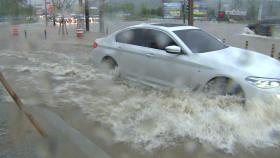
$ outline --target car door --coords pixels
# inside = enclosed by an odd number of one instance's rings
[[[131,29],[123,31],[116,35],[116,48],[120,56],[119,58],[120,62],[119,66],[122,74],[129,77],[136,78],[142,80],[150,80],[148,74],[147,76],[147,72],[149,68],[146,63],[150,60],[149,53],[149,48],[147,48],[147,39],[149,39],[149,35],[146,29],[138,28],[134,28],[136,29]]]
[[[172,54],[165,51],[165,47],[173,45],[178,45],[170,36],[163,32],[158,30],[150,29],[149,32],[150,38],[147,42],[149,43],[149,47],[146,51],[146,58],[148,58],[146,65],[148,68],[147,74],[151,80],[151,82],[159,83],[165,85],[185,88],[191,86],[191,82],[190,78],[192,74],[195,70],[195,64],[193,64],[191,58],[185,54],[177,55],[179,54]]]

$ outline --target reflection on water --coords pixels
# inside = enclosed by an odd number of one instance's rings
[[[265,104],[258,100],[252,100],[244,107],[238,104],[237,98],[226,96],[212,98],[204,94],[185,91],[156,89],[132,82],[119,79],[112,74],[99,72],[92,66],[88,55],[65,54],[48,51],[39,51],[26,53],[13,51],[0,51],[0,62],[4,69],[5,74],[12,79],[17,90],[23,98],[24,102],[28,105],[35,105],[39,102],[54,107],[79,107],[82,111],[90,120],[96,121],[112,130],[114,142],[122,142],[127,143],[137,149],[149,151],[161,149],[182,143],[186,151],[192,152],[197,149],[197,144],[189,140],[197,140],[210,150],[219,149],[225,152],[234,153],[237,145],[244,147],[249,150],[255,148],[278,147],[280,141],[279,137],[280,127],[280,108],[277,101],[272,101],[270,105]],[[105,138],[110,135],[102,131],[95,131]]]

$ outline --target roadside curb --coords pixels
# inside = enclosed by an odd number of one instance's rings
[[[87,43],[77,42],[68,41],[70,42],[66,41],[58,41],[55,43],[53,44],[64,44],[71,45],[80,46],[91,47],[91,44]]]
[[[98,146],[83,135],[77,130],[70,126],[62,119],[56,114],[42,107],[33,107],[29,108],[29,110],[34,116],[48,135],[50,139],[54,139],[57,143],[58,142],[62,140],[67,146],[70,142],[75,148],[74,151],[81,151],[81,154],[89,158],[95,157],[102,158],[111,158],[111,156],[110,156]]]

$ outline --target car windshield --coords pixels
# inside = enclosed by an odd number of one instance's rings
[[[212,36],[205,32],[199,29],[192,29],[188,30],[182,30],[174,31],[174,32],[189,48],[193,53],[203,53],[215,51],[223,49],[227,47],[227,46]]]

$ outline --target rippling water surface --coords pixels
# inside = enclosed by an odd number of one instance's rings
[[[134,82],[120,79],[114,75],[114,72],[101,73],[92,66],[89,53],[61,53],[49,51],[34,51],[28,52],[20,51],[2,50],[0,53],[0,64],[6,76],[12,81],[13,85],[27,105],[34,106],[39,103],[54,107],[79,107],[87,116],[91,121],[97,121],[110,129],[114,134],[114,142],[124,142],[135,148],[150,151],[173,146],[179,143],[184,143],[191,139],[228,153],[235,153],[237,145],[244,147],[247,150],[271,147],[278,147],[280,140],[280,108],[278,102],[273,101],[268,105],[256,99],[251,101],[245,107],[237,103],[238,98],[222,96],[214,98],[198,92],[182,91],[166,89],[157,89]]]

